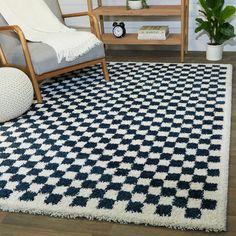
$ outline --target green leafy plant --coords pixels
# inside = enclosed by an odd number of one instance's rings
[[[229,18],[233,16],[236,12],[236,8],[233,6],[224,6],[226,1],[222,0],[199,0],[199,2],[202,8],[203,9],[198,11],[203,14],[203,18],[196,18],[198,25],[195,31],[197,33],[203,30],[204,31],[209,35],[210,43],[210,44],[215,45],[219,45],[232,38],[235,37],[234,28],[235,27],[228,22]]]

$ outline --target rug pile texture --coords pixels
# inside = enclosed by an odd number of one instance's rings
[[[109,63],[111,82],[105,82],[99,65],[56,78],[42,85],[44,104],[36,104],[22,117],[0,125],[0,208],[6,211],[31,213],[73,218],[80,217],[126,223],[133,223],[184,229],[194,229],[212,231],[224,231],[226,226],[226,217],[230,124],[232,67],[228,65],[175,64],[133,63]]]

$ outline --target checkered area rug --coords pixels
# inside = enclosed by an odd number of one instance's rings
[[[109,63],[111,81],[105,83],[100,66],[96,66],[61,76],[42,85],[44,105],[36,104],[22,117],[0,125],[0,209],[8,211],[16,211],[74,218],[81,217],[125,223],[135,223],[186,229],[194,229],[218,231],[225,230],[226,220],[227,189],[231,96],[231,76],[232,68],[228,65],[166,64],[133,63]]]

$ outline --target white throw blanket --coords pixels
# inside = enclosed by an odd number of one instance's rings
[[[57,54],[58,62],[59,63],[64,59],[67,61],[73,61],[73,60],[89,51],[92,48],[101,43],[96,37],[95,35],[89,32],[77,31],[73,29],[67,27],[59,21],[57,17],[52,13],[50,9],[44,1],[45,0],[0,0],[0,12],[8,23],[10,25],[18,25],[22,30],[27,40],[34,42],[41,42],[47,44],[53,48]]]

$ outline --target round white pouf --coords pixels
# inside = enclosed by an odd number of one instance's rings
[[[34,91],[33,90],[32,84],[30,80],[27,75],[20,70],[15,68],[5,67],[0,69],[0,123],[3,122],[8,121],[21,115],[29,109],[32,104]]]

